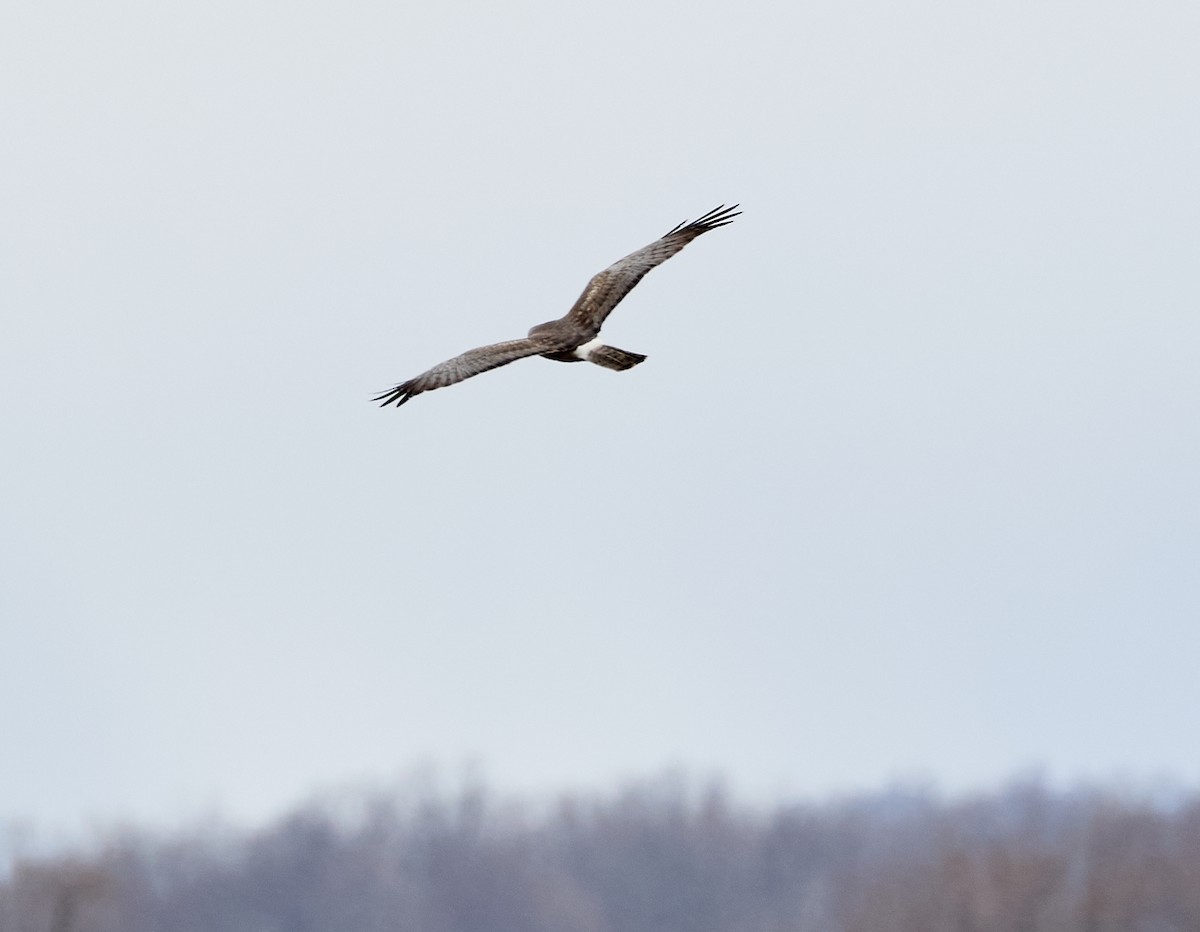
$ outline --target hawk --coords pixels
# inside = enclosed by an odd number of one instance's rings
[[[534,326],[525,338],[478,347],[446,361],[374,398],[384,406],[394,403],[398,407],[419,394],[454,384],[484,372],[530,356],[539,356],[561,362],[587,361],[619,372],[633,367],[645,360],[647,356],[605,345],[599,338],[600,330],[608,315],[648,272],[677,253],[698,236],[729,223],[741,213],[736,204],[730,207],[721,206],[690,222],[684,221],[659,239],[621,259],[593,277],[568,313],[562,318]]]

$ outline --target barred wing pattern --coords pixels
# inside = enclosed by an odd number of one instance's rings
[[[619,371],[633,367],[646,359],[644,355],[601,345],[597,337],[607,316],[649,270],[664,262],[698,236],[729,223],[741,213],[736,204],[731,207],[720,206],[692,222],[684,221],[657,241],[627,256],[593,277],[570,311],[561,319],[534,326],[526,338],[476,348],[439,364],[421,375],[400,384],[373,398],[383,406],[394,404],[398,407],[420,393],[447,386],[526,357],[538,355],[560,362],[588,361]]]
[[[736,204],[728,208],[722,205],[692,222],[684,221],[658,240],[621,259],[592,278],[565,318],[597,334],[608,315],[648,272],[679,252],[690,242],[704,233],[729,223],[741,213]]]
[[[475,348],[437,365],[421,375],[398,385],[392,389],[377,396],[372,400],[381,402],[382,407],[395,402],[397,408],[413,397],[423,392],[451,385],[492,369],[509,364],[517,360],[552,350],[557,348],[547,341],[525,338]]]

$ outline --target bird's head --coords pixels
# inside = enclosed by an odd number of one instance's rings
[[[561,321],[550,321],[536,325],[528,330],[528,336],[533,337],[543,333],[553,332],[561,326]]]

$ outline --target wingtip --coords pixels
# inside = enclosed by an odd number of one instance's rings
[[[372,402],[380,402],[380,407],[385,407],[394,404],[398,407],[408,401],[415,393],[412,392],[406,383],[388,390],[372,398]]]
[[[719,226],[732,222],[733,218],[740,216],[742,212],[738,209],[741,205],[736,203],[727,207],[723,204],[711,211],[697,222],[710,227]]]
[[[667,233],[666,237],[685,230],[692,231],[705,232],[731,223],[735,217],[740,216],[742,212],[738,208],[741,204],[735,204],[728,207],[722,204],[692,221],[685,220]]]

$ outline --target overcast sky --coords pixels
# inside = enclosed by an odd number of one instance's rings
[[[161,823],[216,809],[237,820],[267,819],[318,788],[473,762],[491,784],[519,793],[597,787],[679,766],[761,796],[841,793],[917,777],[955,792],[989,787],[1031,767],[1063,781],[1200,781],[1200,14],[1195,2],[750,2],[165,3],[6,3],[0,17],[0,625],[0,817],[67,829],[98,819]],[[628,373],[530,359],[391,410],[372,406],[371,395],[473,345],[513,338],[566,311],[590,275],[685,219],[736,201],[745,213],[650,274],[608,321],[606,338],[649,359]]]

